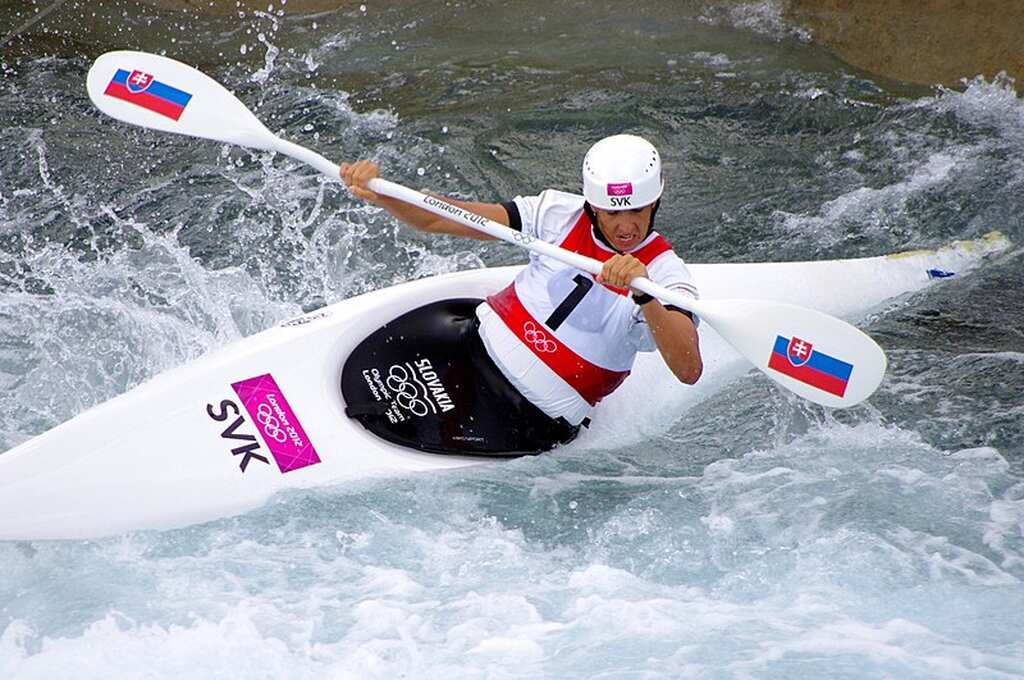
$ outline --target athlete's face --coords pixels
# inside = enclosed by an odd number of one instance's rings
[[[618,250],[624,252],[633,248],[643,241],[649,230],[654,204],[631,210],[611,211],[594,208],[598,223],[598,227],[606,239]]]

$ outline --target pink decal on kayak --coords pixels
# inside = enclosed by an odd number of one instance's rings
[[[283,473],[319,463],[320,458],[272,375],[266,374],[234,383],[232,386],[249,414],[254,420],[263,439]]]
[[[607,196],[631,196],[633,193],[632,183],[611,183],[607,185]]]

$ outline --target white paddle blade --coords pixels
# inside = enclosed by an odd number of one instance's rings
[[[277,138],[233,95],[216,81],[190,66],[166,57],[133,51],[113,51],[100,56],[91,67],[87,79],[89,97],[97,108],[116,119],[135,125],[259,149],[273,150]]]
[[[868,398],[879,386],[884,376],[887,364],[885,353],[869,336],[844,321],[817,311],[793,305],[755,300],[701,300],[698,313],[726,340],[756,367],[782,386],[811,401],[828,407],[843,408],[853,406]]]

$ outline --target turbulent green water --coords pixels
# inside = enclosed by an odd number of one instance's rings
[[[592,141],[620,130],[643,134],[662,149],[669,181],[658,224],[685,258],[697,262],[821,259],[934,247],[999,229],[1015,243],[1024,242],[1024,108],[1010,83],[974,81],[960,93],[908,88],[853,71],[817,49],[770,4],[405,2],[295,19],[276,11],[202,20],[101,9],[87,22],[74,2],[55,13],[54,32],[9,46],[0,60],[0,451],[25,440],[159,373],[305,309],[427,274],[522,260],[506,245],[423,239],[288,160],[126,127],[93,110],[83,87],[91,57],[113,47],[140,47],[195,62],[234,90],[274,130],[338,160],[373,157],[395,181],[456,196],[495,200],[550,187],[577,191],[579,159]],[[687,413],[664,413],[662,432],[640,447],[533,458],[502,466],[282,495],[259,512],[190,529],[82,543],[0,544],[0,675],[19,677],[182,675],[197,677],[634,677],[1018,677],[1024,675],[1024,331],[1022,256],[1016,246],[981,269],[893,303],[862,324],[890,354],[889,377],[868,405],[836,415],[793,401],[753,375]],[[13,27],[26,19],[9,3],[0,14]]]

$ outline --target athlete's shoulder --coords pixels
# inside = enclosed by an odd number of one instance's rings
[[[585,200],[583,196],[548,188],[535,196],[519,196],[515,199],[522,216],[524,231],[548,240],[556,238],[576,221],[582,213]]]
[[[582,209],[585,200],[584,196],[569,192],[562,191],[555,189],[547,189],[538,194],[542,199],[551,206],[558,206],[573,207],[576,209]]]
[[[583,196],[553,189],[548,189],[543,191],[537,196],[538,200],[537,210],[538,218],[549,220],[571,220],[582,212],[585,200]]]

